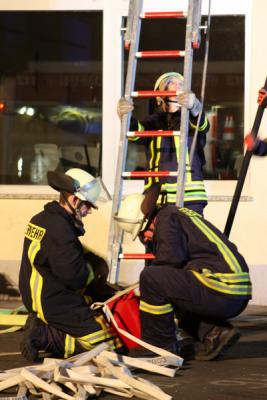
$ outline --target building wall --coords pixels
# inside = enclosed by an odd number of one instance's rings
[[[104,65],[109,60],[109,69],[104,67],[103,77],[104,81],[103,97],[104,179],[112,193],[116,161],[116,157],[105,157],[105,154],[116,154],[119,136],[119,123],[116,113],[116,102],[120,95],[120,36],[118,32],[120,25],[121,15],[127,13],[127,1],[93,0],[89,1],[55,0],[45,1],[43,0],[34,5],[35,9],[96,9],[100,7],[104,10]],[[267,158],[257,158],[253,157],[250,167],[243,194],[247,196],[239,205],[230,238],[236,243],[240,251],[249,263],[254,285],[253,304],[267,304],[267,292],[263,286],[267,279],[267,247],[265,243],[267,235],[267,184],[265,178],[267,171]],[[0,237],[1,248],[0,255],[0,273],[6,273],[14,283],[17,283],[19,267],[25,227],[30,217],[41,209],[48,199],[54,198],[55,194],[46,187],[35,188],[15,187],[0,187],[0,210],[1,214]],[[265,38],[265,24],[267,13],[267,2],[263,0],[246,1],[227,0],[223,2],[218,0],[212,0],[212,9],[224,14],[228,8],[233,13],[238,13],[240,8],[246,6],[247,17],[246,46],[245,109],[245,132],[249,132],[253,124],[257,108],[257,95],[259,88],[263,86],[267,73],[267,44]],[[205,213],[207,218],[223,230],[229,210],[231,198],[235,186],[234,182],[207,182],[207,187],[210,200]],[[103,204],[100,208],[87,218],[86,223],[87,232],[83,239],[84,242],[101,255],[106,256],[107,248],[108,227],[111,208],[110,204]],[[142,263],[128,262],[121,265],[120,281],[127,283],[136,282]],[[32,1],[13,1],[12,6],[1,0],[0,9],[33,9]],[[141,245],[137,243],[132,243],[126,238],[128,251],[142,251]],[[265,114],[260,127],[259,135],[263,137],[267,135],[267,122]],[[110,37],[114,37],[114,45],[113,52],[105,43]],[[178,3],[170,0],[170,7],[174,7]],[[147,8],[156,2],[146,2]],[[203,7],[207,7],[207,2],[203,1]],[[129,191],[137,190],[135,186]],[[115,77],[111,81],[110,74]],[[164,0],[165,7],[168,0]],[[115,59],[111,64],[110,59]]]

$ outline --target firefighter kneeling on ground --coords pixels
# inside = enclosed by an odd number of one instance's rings
[[[102,342],[108,342],[113,349],[119,351],[123,349],[120,341],[101,313],[90,310],[90,303],[94,301],[104,301],[115,293],[106,283],[108,272],[108,267],[104,259],[91,252],[86,253],[78,237],[86,233],[81,219],[91,212],[92,208],[97,208],[95,203],[101,191],[101,182],[82,169],[72,168],[65,173],[48,172],[48,184],[61,193],[58,201],[50,202],[44,206],[44,210],[32,218],[26,229],[22,259],[19,278],[19,286],[23,302],[30,314],[25,324],[23,336],[20,346],[23,355],[29,362],[37,362],[40,358],[39,350],[44,350],[57,357],[66,358],[74,354],[89,350]]]
[[[155,259],[151,265],[144,268],[140,276],[140,303],[141,335],[143,340],[151,344],[179,354],[174,313],[179,316],[178,326],[196,339],[196,346],[195,359],[203,361],[216,359],[224,353],[227,348],[238,341],[240,334],[227,320],[240,314],[246,307],[251,296],[251,283],[247,264],[233,243],[221,232],[217,228],[194,211],[184,208],[179,208],[174,205],[166,205],[161,208],[155,206],[160,186],[154,185],[145,196],[140,194],[133,194],[126,197],[122,202],[117,219],[121,228],[136,237],[139,231],[139,237],[143,243],[148,240],[152,241]],[[140,356],[148,351],[141,349],[134,349],[131,355]],[[141,227],[145,224],[145,228],[140,233]]]

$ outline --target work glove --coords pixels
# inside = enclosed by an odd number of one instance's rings
[[[89,287],[95,291],[101,291],[101,290],[105,285],[107,281],[109,270],[107,263],[103,258],[97,255],[90,251],[89,251],[85,253],[85,258],[87,265],[88,269],[93,272],[92,278],[89,283],[88,287]]]
[[[246,150],[252,151],[256,148],[259,142],[259,139],[257,138],[254,139],[254,138],[251,133],[250,133],[246,135],[244,139],[244,146],[248,149]]]
[[[193,92],[181,92],[177,97],[179,105],[185,107],[190,110],[190,112],[195,118],[202,110],[202,106],[200,102],[196,96]]]
[[[267,93],[266,89],[264,87],[260,89],[258,93],[258,98],[257,100],[258,104],[261,104],[265,98]]]
[[[117,115],[118,115],[120,119],[122,119],[124,115],[132,111],[134,108],[133,104],[131,100],[127,100],[126,98],[122,97],[121,97],[118,102],[117,107]]]

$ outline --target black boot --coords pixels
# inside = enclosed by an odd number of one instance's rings
[[[238,341],[240,337],[239,331],[230,325],[228,326],[215,326],[205,337],[203,342],[202,347],[196,354],[195,359],[201,361],[206,361],[213,360],[224,354],[227,349]]]
[[[41,348],[41,344],[40,340],[41,336],[41,327],[42,321],[36,317],[36,314],[29,314],[25,325],[23,334],[22,339],[20,343],[20,349],[22,354],[29,362],[33,363],[40,362],[39,351]]]

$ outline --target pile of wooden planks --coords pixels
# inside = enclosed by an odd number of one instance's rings
[[[162,391],[158,386],[133,374],[133,369],[140,369],[170,377],[174,377],[177,369],[180,365],[179,360],[176,356],[172,358],[157,357],[149,359],[144,359],[122,356],[110,351],[107,344],[103,343],[91,350],[64,360],[51,358],[44,358],[43,364],[37,364],[21,368],[10,369],[0,373],[0,392],[18,385],[17,399],[27,399],[27,395],[29,395],[47,400],[51,399],[84,400],[93,397],[100,396],[103,391],[127,398],[131,398],[135,396],[141,399],[154,400],[154,399],[165,400],[170,400],[171,396]],[[172,368],[166,366],[167,364],[172,366]]]

